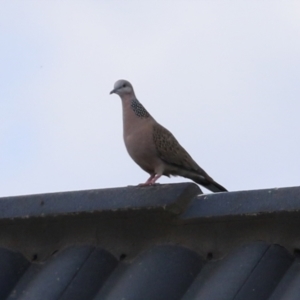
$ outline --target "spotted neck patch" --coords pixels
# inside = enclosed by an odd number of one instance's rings
[[[131,106],[134,112],[138,117],[143,118],[148,118],[150,115],[144,107],[137,99],[133,99],[131,103]]]

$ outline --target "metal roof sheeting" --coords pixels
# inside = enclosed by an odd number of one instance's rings
[[[176,184],[144,188],[136,187],[2,198],[0,202],[0,299],[39,299],[54,300],[61,299],[154,300],[198,299],[205,300],[289,300],[300,299],[300,266],[298,257],[300,241],[300,216],[298,210],[300,199],[300,188],[290,188],[201,195],[200,189],[195,184]]]

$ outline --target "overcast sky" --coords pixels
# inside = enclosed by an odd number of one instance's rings
[[[280,187],[300,185],[300,1],[86,1],[2,1],[0,13],[0,185],[0,196],[117,187],[137,184],[146,181],[148,175],[137,166],[127,154],[122,137],[122,118],[121,103],[118,96],[109,93],[117,79],[127,79],[133,84],[137,97],[158,122],[170,130],[202,168],[217,181],[231,191]],[[164,183],[188,181],[182,178],[164,178],[158,181]]]

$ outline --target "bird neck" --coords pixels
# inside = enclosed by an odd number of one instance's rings
[[[130,96],[132,97],[122,97],[123,117],[123,124],[124,132],[131,132],[135,130],[145,121],[152,118],[151,116],[144,107],[136,98],[135,96]]]
[[[136,98],[133,98],[131,101],[131,105],[130,103],[131,108],[137,117],[142,118],[149,118],[150,116],[150,115],[146,109],[144,107]]]
[[[134,94],[132,95],[128,95],[122,96],[122,100],[123,112],[127,112],[129,110],[133,111],[133,112],[137,117],[142,118],[142,119],[151,117],[147,110],[145,108],[137,99]]]

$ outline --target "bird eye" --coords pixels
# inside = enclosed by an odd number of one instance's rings
[[[126,87],[126,84],[123,84],[123,87]]]

